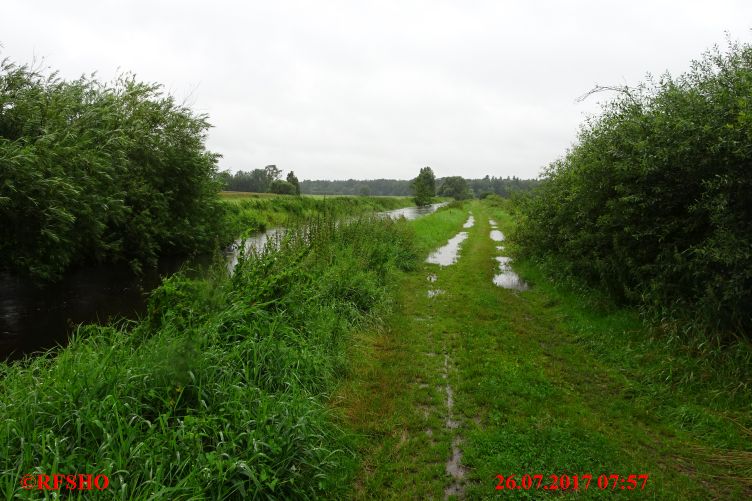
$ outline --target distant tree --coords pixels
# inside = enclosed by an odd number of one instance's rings
[[[294,186],[296,195],[300,195],[300,186],[299,181],[296,176],[295,176],[293,171],[290,171],[286,177],[287,182]]]
[[[360,188],[359,193],[362,196],[368,196],[370,195],[370,191],[368,187],[368,186],[365,186],[365,185]]]
[[[421,169],[419,175],[413,181],[411,185],[416,205],[420,206],[429,205],[435,195],[435,176],[431,168],[427,166]]]
[[[460,176],[451,176],[444,179],[438,191],[439,196],[446,196],[455,198],[457,200],[462,200],[472,198],[472,193],[466,180]]]
[[[276,165],[267,165],[264,169],[264,173],[266,180],[267,186],[271,187],[272,183],[278,179],[282,174],[282,169],[278,169]]]
[[[292,184],[290,182],[278,179],[275,179],[270,186],[270,192],[277,194],[296,195],[296,187]]]

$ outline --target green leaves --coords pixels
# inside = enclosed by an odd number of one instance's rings
[[[435,175],[430,167],[425,167],[420,170],[418,177],[412,181],[411,186],[413,192],[416,205],[420,206],[429,205],[432,201],[436,193],[435,184]]]
[[[726,53],[710,52],[692,65],[692,71],[677,78],[665,77],[633,89],[627,89],[604,107],[602,115],[585,123],[575,148],[549,167],[546,178],[536,195],[520,202],[524,216],[518,235],[526,253],[534,256],[555,255],[569,262],[575,272],[622,300],[650,304],[662,313],[667,308],[705,330],[747,332],[752,325],[752,260],[747,252],[752,245],[752,172],[748,169],[752,158],[752,132],[749,119],[749,97],[752,93],[752,47],[732,45]]]
[[[209,250],[216,244],[221,226],[213,223],[222,216],[222,206],[217,202],[216,155],[205,150],[204,139],[209,125],[205,117],[175,103],[172,97],[163,95],[159,85],[138,83],[132,75],[123,75],[113,84],[100,83],[91,76],[68,82],[4,60],[0,65],[0,219],[0,259],[6,269],[46,280],[57,279],[71,264],[92,261],[121,261],[133,263],[134,269],[154,263],[161,254],[184,254]]]

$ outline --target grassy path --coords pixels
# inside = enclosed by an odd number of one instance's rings
[[[462,230],[468,211],[444,211],[414,223],[425,249],[437,248],[459,231],[468,231],[458,262],[448,267],[426,264],[404,278],[393,314],[386,325],[362,333],[352,349],[353,371],[338,400],[347,427],[358,433],[364,461],[352,496],[365,499],[520,498],[562,497],[562,492],[535,490],[496,491],[497,475],[544,475],[544,485],[551,483],[550,475],[594,475],[588,491],[564,493],[564,497],[652,499],[737,499],[749,493],[749,453],[744,444],[750,437],[724,417],[733,413],[712,410],[695,401],[674,402],[674,407],[701,409],[703,417],[720,415],[718,422],[706,421],[689,426],[655,403],[652,397],[659,390],[671,395],[671,388],[647,389],[644,374],[629,368],[641,356],[626,334],[643,328],[631,314],[595,315],[579,314],[551,288],[542,285],[525,292],[502,289],[491,282],[498,267],[495,257],[504,254],[490,238],[489,218],[494,218],[505,233],[513,223],[504,212],[476,202],[468,206],[475,217],[475,226]],[[627,483],[618,483],[616,490],[599,490],[595,483],[599,474],[650,475],[644,490],[630,491]],[[596,335],[616,336],[606,348],[586,342],[588,329]],[[713,432],[723,439],[725,448],[712,449]],[[522,274],[536,279],[534,269]],[[428,290],[442,291],[431,298]]]

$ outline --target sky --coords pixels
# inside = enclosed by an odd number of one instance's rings
[[[331,179],[414,178],[422,166],[431,166],[438,177],[460,175],[469,178],[489,176],[532,178],[575,143],[580,124],[588,115],[597,113],[606,94],[576,100],[597,85],[638,85],[648,75],[679,74],[712,45],[724,46],[727,39],[752,42],[752,1],[678,1],[539,1],[535,0],[393,1],[159,1],[65,1],[5,0],[0,19],[0,55],[19,63],[41,61],[68,79],[95,72],[106,81],[125,71],[135,73],[140,80],[163,84],[166,91],[210,118],[207,148],[223,155],[218,167],[229,171],[250,170],[274,163],[285,172],[293,170],[299,179]]]

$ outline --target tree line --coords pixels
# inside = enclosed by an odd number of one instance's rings
[[[239,171],[234,174],[228,171],[222,171],[219,175],[224,190],[231,191],[263,193],[270,193],[294,195],[301,195],[301,187],[299,182],[293,171],[288,172],[285,180],[281,179],[282,170],[273,165],[268,165],[262,169],[254,169],[250,171]]]
[[[363,180],[349,179],[347,180],[303,180],[299,182],[300,192],[306,194],[329,195],[373,196],[409,196],[413,194],[411,187],[412,180],[384,179]],[[468,187],[467,197],[481,197],[493,193],[506,197],[517,191],[527,191],[537,184],[536,180],[511,177],[506,178],[485,176],[484,178],[464,180]],[[263,169],[256,169],[249,172],[238,172],[237,174],[223,173],[223,179],[225,183],[225,189],[233,191],[270,192]],[[451,183],[446,188],[452,193],[458,193],[453,184],[456,177],[436,179],[438,194],[442,195],[441,189],[447,180]]]
[[[752,135],[752,46],[731,44],[726,52],[714,48],[692,63],[690,71],[676,78],[667,75],[634,88],[617,88],[617,96],[604,107],[602,114],[587,121],[580,132],[578,144],[548,167],[545,178],[533,195],[523,200],[518,239],[527,255],[545,259],[554,258],[560,267],[599,286],[619,300],[636,303],[662,326],[691,325],[703,331],[725,332],[748,338],[752,323]]]

